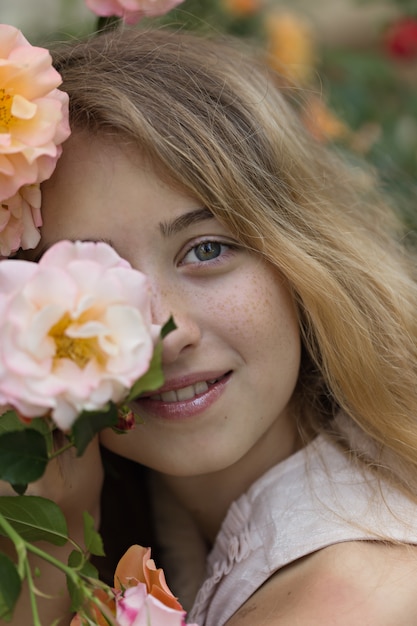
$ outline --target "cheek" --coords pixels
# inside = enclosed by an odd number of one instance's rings
[[[226,289],[222,291],[222,297],[214,297],[207,305],[206,313],[211,323],[215,320],[218,328],[222,330],[222,336],[238,350],[244,360],[256,361],[277,367],[285,362],[287,367],[298,371],[301,347],[299,326],[296,310],[291,295],[280,277],[267,270],[261,272],[257,271],[247,272]]]

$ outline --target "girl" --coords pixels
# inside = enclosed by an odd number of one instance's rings
[[[70,99],[72,133],[53,177],[44,185],[42,241],[36,255],[60,239],[106,240],[130,263],[147,274],[152,284],[154,323],[163,324],[172,313],[178,328],[165,339],[163,361],[165,380],[163,388],[132,403],[142,423],[124,438],[106,431],[101,443],[112,452],[148,467],[155,498],[155,526],[168,581],[199,626],[417,624],[417,405],[416,286],[413,274],[415,261],[404,247],[398,221],[377,194],[372,180],[311,138],[299,122],[293,91],[257,61],[231,43],[212,41],[184,33],[123,30],[66,46],[55,57]],[[198,593],[192,588],[202,569],[199,558],[207,552],[207,568]],[[175,514],[165,509],[171,499]]]

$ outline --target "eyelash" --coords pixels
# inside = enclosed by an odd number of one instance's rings
[[[216,239],[205,239],[193,244],[193,245],[188,248],[182,256],[179,265],[182,266],[191,264],[198,267],[205,266],[212,266],[223,262],[224,258],[229,256],[238,249],[237,245],[220,241]],[[218,244],[220,247],[220,254],[212,259],[202,260],[197,260],[186,263],[186,257],[192,252],[205,245],[206,244]]]

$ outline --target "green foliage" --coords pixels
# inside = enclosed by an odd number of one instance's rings
[[[18,430],[14,432],[5,432],[0,437],[0,479],[8,482],[12,485],[15,485],[18,492],[24,492],[26,485],[39,479],[43,474],[49,461],[46,441],[44,436],[35,429],[28,428],[23,430]]]
[[[149,369],[132,387],[126,400],[128,402],[136,398],[142,393],[154,390],[162,386],[164,380],[161,361],[162,359],[162,339],[166,337],[171,332],[177,328],[173,319],[172,316],[162,328],[160,334],[161,339],[155,348]]]
[[[14,563],[4,554],[0,553],[0,618],[7,622],[11,621],[11,620],[15,606],[21,591],[21,581]]]
[[[68,531],[65,517],[58,505],[52,501],[38,496],[33,496],[25,495],[23,496],[4,496],[0,497],[0,515],[10,524],[23,540],[33,542],[43,540],[57,546],[64,546],[68,539]],[[6,534],[2,528],[0,522],[0,534]]]
[[[81,456],[91,441],[99,432],[105,428],[115,426],[118,420],[117,411],[117,406],[113,403],[109,403],[107,410],[95,411],[84,411],[77,419],[73,425],[72,430],[72,440],[77,451],[77,456]]]
[[[85,511],[83,514],[84,528],[84,539],[86,550],[91,554],[97,556],[104,556],[104,551],[102,539],[98,532],[95,529],[94,520],[90,514]]]
[[[382,50],[364,52],[332,49],[324,52],[320,73],[323,80],[324,91],[333,110],[344,120],[353,132],[351,140],[352,146],[368,133],[375,136],[363,150],[362,157],[376,169],[384,186],[401,212],[407,225],[412,229],[417,230],[417,213],[415,209],[417,200],[417,66],[416,70],[415,83],[410,79],[407,66],[388,58]]]

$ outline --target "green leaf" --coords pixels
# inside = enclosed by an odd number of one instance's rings
[[[0,435],[0,479],[16,485],[22,485],[38,480],[43,474],[48,463],[47,443],[44,436],[36,430],[30,429],[24,429],[24,430],[12,432],[7,432]]]
[[[177,327],[175,323],[174,318],[171,316],[168,320],[163,326],[160,333],[161,339],[165,338],[170,332],[174,331]]]
[[[14,490],[18,495],[23,495],[26,491],[28,486],[27,482],[26,484],[13,484],[11,485]]]
[[[133,385],[126,399],[126,403],[133,400],[146,391],[152,391],[161,387],[164,381],[164,378],[162,370],[162,340],[171,332],[177,328],[172,315],[167,322],[162,326],[160,334],[161,340],[156,344],[155,348],[148,371],[139,379]]]
[[[51,422],[44,418],[36,418],[31,420],[31,422],[25,428],[31,428],[37,431],[42,434],[46,442],[47,446],[49,452],[51,452],[53,448],[53,431],[51,427]]]
[[[68,558],[68,564],[71,568],[76,570],[81,569],[82,565],[85,560],[85,557],[83,553],[79,550],[73,550],[70,554]]]
[[[11,410],[6,412],[0,416],[0,434],[7,432],[19,430],[24,430],[25,426],[21,420],[20,420],[15,411]]]
[[[4,554],[0,553],[0,619],[3,619],[8,622],[12,619],[13,611],[21,591],[21,581],[14,563]]]
[[[152,391],[162,386],[164,379],[161,362],[162,360],[162,342],[160,342],[156,345],[149,369],[132,387],[125,402],[128,402],[138,397],[142,393],[146,391]]]
[[[83,560],[83,555],[77,551],[73,551],[70,555],[68,562],[68,565],[72,568],[78,570],[79,577],[76,583],[71,578],[67,577],[67,586],[71,600],[71,611],[77,612],[81,609],[85,602],[86,598],[85,590],[91,586],[83,580],[83,577],[91,579],[98,579],[98,571],[89,561],[85,561],[83,565],[80,567]]]
[[[83,553],[78,550],[73,550],[69,556],[68,561],[68,565],[73,569],[79,571],[80,575],[90,578],[97,579],[99,577],[97,568],[87,559]]]
[[[73,425],[72,430],[73,441],[77,451],[77,456],[81,456],[92,439],[104,428],[116,426],[118,421],[117,408],[114,403],[109,403],[109,407],[107,410],[95,411],[84,411],[77,419]]]
[[[51,426],[51,422],[43,417],[31,419],[28,424],[23,423],[14,410],[10,410],[0,416],[0,435],[9,432],[21,431],[29,429],[33,429],[36,430],[42,434],[46,440],[48,445],[48,449],[52,448],[53,435]]]
[[[0,496],[0,512],[25,541],[31,542],[43,540],[58,546],[65,545],[68,539],[68,531],[65,517],[58,505],[52,501],[38,496],[23,496]],[[1,528],[0,526],[0,534],[4,534]]]
[[[105,556],[102,539],[99,533],[95,529],[95,524],[93,518],[88,512],[84,511],[83,513],[84,529],[84,539],[86,548],[90,554],[98,556]]]

